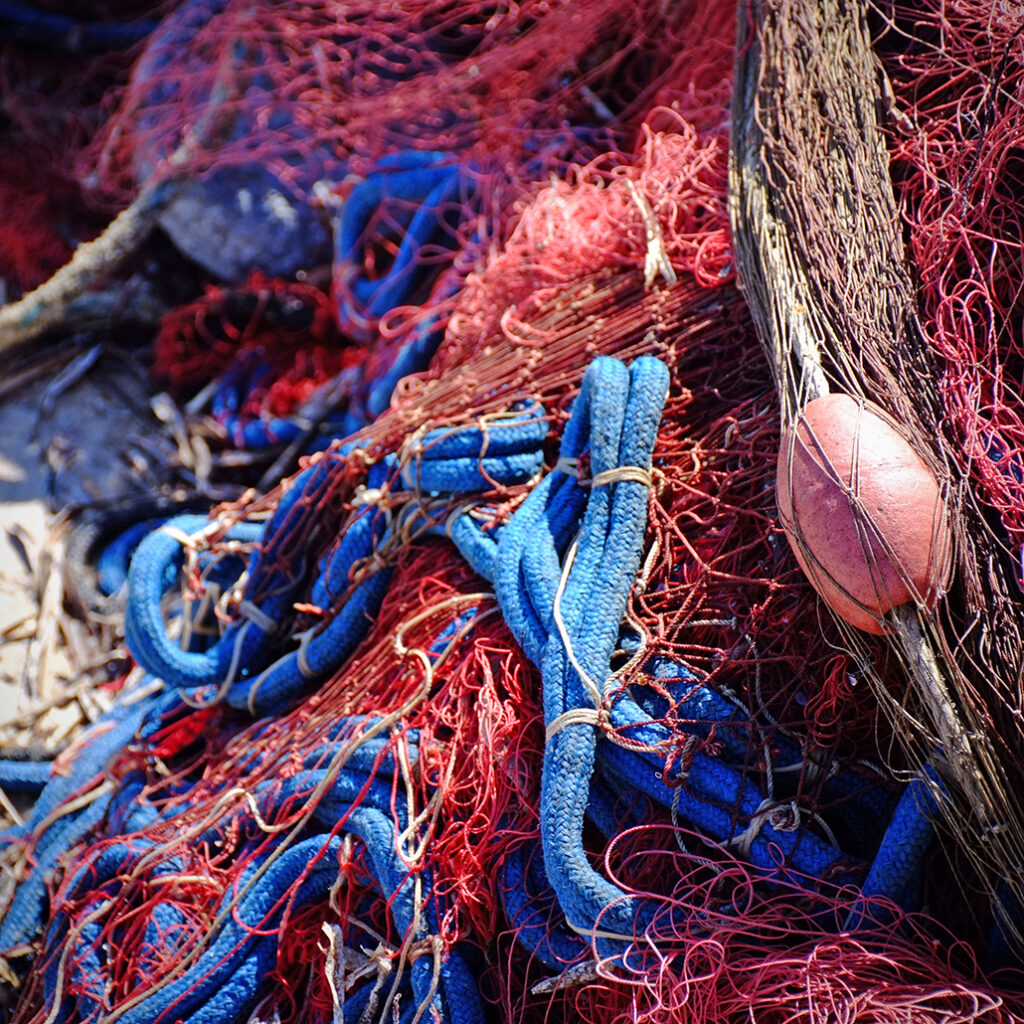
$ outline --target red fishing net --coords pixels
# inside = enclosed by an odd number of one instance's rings
[[[888,126],[892,156],[892,172],[908,228],[908,254],[919,280],[922,322],[934,352],[943,360],[943,401],[953,448],[982,500],[997,511],[1018,565],[1018,578],[1024,579],[1019,563],[1024,536],[1021,495],[1022,473],[1024,366],[1021,359],[1024,274],[1021,141],[1024,133],[1021,87],[1024,80],[1024,13],[1017,4],[964,3],[952,7],[879,9],[877,38],[894,94]]]
[[[235,288],[211,287],[195,302],[180,306],[166,314],[153,344],[153,378],[177,399],[193,398],[196,392],[230,372],[221,389],[232,398],[230,411],[232,423],[261,417],[283,417],[294,413],[322,387],[345,369],[363,363],[367,350],[346,342],[338,333],[329,297],[313,285],[270,278],[257,272],[244,284]]]
[[[383,9],[377,4],[318,0],[286,14],[276,4],[202,0],[181,5],[176,26],[160,37],[86,161],[91,174],[99,166],[104,186],[128,196],[137,186],[137,170],[170,153],[187,138],[188,159],[198,167],[260,159],[284,182],[308,188],[310,163],[343,161],[357,174],[387,153],[408,149],[439,150],[525,176],[524,162],[532,161],[530,180],[542,180],[548,163],[602,150],[610,133],[627,140],[683,67],[681,56],[709,14],[694,19],[687,8],[601,2],[585,5],[527,3],[509,8],[487,4],[470,9],[437,0],[424,0]],[[706,103],[702,76],[687,68],[684,77],[699,103]],[[702,51],[698,67],[728,53]]]
[[[627,615],[644,657],[622,652],[617,683],[656,691],[659,721],[676,737],[664,774],[725,742],[715,731],[696,741],[687,730],[686,694],[662,686],[650,666],[665,658],[744,709],[745,777],[803,808],[791,828],[825,836],[841,798],[826,795],[824,772],[772,780],[772,751],[795,742],[808,765],[833,763],[887,792],[891,738],[858,666],[796,565],[777,525],[774,492],[779,402],[734,277],[726,208],[734,11],[710,0],[687,3],[361,4],[322,0],[301,7],[207,0],[158,41],[81,163],[108,196],[125,200],[177,150],[192,174],[259,161],[295,198],[310,200],[322,175],[337,195],[388,156],[412,149],[457,155],[474,181],[450,282],[382,321],[384,340],[343,336],[325,289],[266,277],[215,290],[169,314],[155,343],[155,371],[182,397],[254,354],[270,374],[244,397],[244,412],[286,415],[339,372],[372,362],[412,322],[435,315],[445,334],[427,370],[403,377],[386,411],[362,432],[356,453],[325,452],[331,470],[264,550],[269,565],[307,573],[358,509],[366,464],[417,431],[466,423],[533,399],[560,432],[587,365],[599,354],[663,359],[673,380],[657,442],[643,566]],[[415,814],[407,870],[430,873],[443,912],[437,930],[446,950],[462,942],[477,950],[484,993],[498,1019],[619,1021],[1021,1020],[1012,980],[1001,988],[982,976],[961,932],[977,927],[962,895],[926,919],[893,914],[891,923],[852,936],[841,929],[858,896],[840,883],[763,885],[741,858],[682,829],[667,810],[639,800],[631,828],[610,840],[587,833],[588,855],[628,891],[655,893],[665,910],[634,966],[571,971],[556,982],[512,940],[497,877],[509,856],[539,844],[537,807],[544,739],[538,674],[510,636],[490,592],[445,541],[404,537],[376,556],[394,567],[394,578],[369,634],[343,668],[288,715],[249,726],[231,711],[201,710],[203,730],[159,734],[134,755],[164,821],[131,840],[150,849],[123,878],[118,901],[96,912],[111,971],[106,1007],[115,1011],[163,983],[203,950],[226,892],[261,858],[286,848],[309,818],[317,795],[293,792],[269,820],[253,812],[255,792],[286,784],[347,715],[383,736],[397,766],[386,783]],[[1020,79],[1024,66],[1021,12],[959,0],[926,11],[876,10],[879,45],[895,95],[890,122],[894,174],[921,294],[923,326],[946,364],[943,401],[981,498],[999,512],[1012,547],[1024,545],[1021,295]],[[286,915],[269,995],[257,1020],[323,1021],[336,1002],[325,958],[346,947],[373,951],[357,970],[396,971],[407,954],[359,844],[347,844],[338,856],[342,879],[328,905]],[[157,864],[180,876],[172,901],[183,917],[156,942],[138,922],[167,897]],[[41,962],[25,990],[19,1021],[46,1021]],[[486,507],[494,524],[505,521],[527,490],[500,489]],[[333,611],[299,603],[282,627],[299,633]],[[276,505],[281,489],[241,507],[257,518]],[[191,842],[214,821],[224,822],[218,845]],[[383,223],[368,248],[394,249],[393,229]],[[417,771],[403,771],[401,753],[416,733]],[[898,669],[879,658],[872,670],[897,685]],[[934,897],[949,867],[935,867],[925,886]]]
[[[103,219],[83,210],[81,190],[68,165],[68,154],[82,148],[92,136],[98,119],[98,105],[105,89],[127,70],[127,60],[94,55],[66,58],[58,74],[46,52],[27,52],[9,39],[0,39],[0,275],[6,286],[6,301],[39,285],[68,260],[76,244],[93,236],[102,228]]]

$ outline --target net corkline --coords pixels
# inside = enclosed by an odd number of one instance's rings
[[[882,642],[852,641],[815,596],[781,533],[774,489],[782,404],[737,281],[727,204],[736,12],[711,2],[484,5],[311,3],[294,13],[273,5],[206,0],[139,12],[161,21],[131,55],[131,78],[68,109],[104,118],[101,132],[78,148],[74,173],[99,203],[123,204],[179,155],[192,182],[239,181],[330,227],[299,274],[271,269],[213,282],[165,314],[153,346],[153,372],[213,448],[301,452],[300,470],[200,516],[179,517],[133,541],[125,632],[136,670],[109,715],[54,763],[26,824],[3,835],[12,880],[0,937],[12,1021],[639,1020],[1017,1020],[1022,1016],[1013,894],[965,857],[929,802],[930,782],[878,695],[905,693],[904,667]],[[873,6],[868,26],[892,90],[883,126],[921,329],[941,384],[938,395],[904,395],[935,431],[994,570],[988,581],[957,570],[951,595],[978,617],[947,613],[962,660],[983,659],[1004,710],[985,719],[998,757],[1016,750],[1019,643],[1005,630],[968,642],[1014,619],[1021,573],[1021,218],[1019,153],[1024,36],[1021,12],[960,0],[950,5]],[[45,278],[63,254],[29,224],[40,239],[6,256],[22,290]],[[14,175],[0,189],[11,206],[32,179]],[[3,94],[30,101],[32,83],[3,80]],[[107,56],[82,59],[83,72],[113,75]],[[172,216],[164,227],[183,249],[189,238]],[[31,124],[4,101],[12,132]],[[68,160],[45,165],[67,183]]]

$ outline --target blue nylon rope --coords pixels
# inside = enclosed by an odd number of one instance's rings
[[[339,837],[322,836],[308,839],[285,851],[256,885],[246,891],[209,946],[184,974],[144,999],[123,1016],[131,1024],[147,1020],[187,1019],[191,1024],[243,1020],[260,995],[262,981],[273,965],[278,941],[275,935],[249,935],[239,921],[270,932],[281,908],[266,917],[315,856],[324,855],[294,896],[298,907],[323,899],[334,878]],[[398,848],[398,833],[406,825],[403,802],[392,797],[392,781],[397,764],[383,737],[372,738],[353,750],[342,767],[333,772],[329,789],[314,810],[312,821],[321,827],[347,832],[359,838],[366,847],[379,888],[388,901],[397,934],[419,943],[436,933],[438,918],[429,870],[409,871]],[[483,1019],[476,983],[457,948],[441,958],[435,990],[433,957],[420,955],[412,960],[410,971],[412,997],[448,1021],[471,1024]],[[111,845],[80,867],[69,885],[71,895],[87,886],[91,898],[84,914],[104,897],[106,892],[139,856],[154,847],[152,840]],[[99,953],[99,924],[81,931],[75,950],[78,967],[74,977],[78,1017],[100,1010],[105,968]],[[261,815],[270,818],[276,809],[299,803],[328,778],[328,769],[317,768],[256,787],[252,794]],[[57,917],[47,932],[54,959],[47,974],[48,996],[56,999],[57,959],[71,921]],[[306,758],[313,763],[331,758],[351,737],[351,729],[373,724],[373,719],[339,722],[337,738]],[[148,924],[148,935],[180,922],[179,911],[171,905],[158,904]],[[241,891],[263,862],[252,863],[238,885]],[[158,876],[182,869],[176,862],[159,865]],[[416,735],[406,734],[411,756],[415,755]],[[229,826],[222,822],[206,841]],[[421,909],[417,920],[417,885]],[[66,1018],[75,1007],[64,1008]]]
[[[451,248],[455,241],[444,230],[439,217],[439,208],[452,203],[466,186],[463,170],[447,154],[410,150],[380,160],[375,171],[353,187],[342,206],[335,234],[335,273],[341,282],[337,316],[342,330],[359,336],[365,333],[367,322],[378,319],[393,308],[408,303],[420,281],[416,260],[422,247]],[[375,279],[366,277],[359,256],[367,227],[383,203],[389,200],[398,200],[408,205],[408,213],[396,254],[386,273]]]
[[[601,956],[621,957],[652,918],[654,906],[622,890],[593,868],[582,842],[585,819],[610,838],[638,821],[646,798],[664,806],[715,843],[743,842],[743,854],[765,879],[849,881],[856,863],[824,839],[773,816],[755,780],[741,770],[750,740],[745,714],[729,700],[699,684],[685,667],[651,662],[647,668],[679,693],[673,706],[682,733],[706,739],[714,728],[723,756],[692,752],[685,780],[665,779],[665,755],[680,736],[653,719],[663,698],[632,691],[608,692],[613,654],[623,644],[622,621],[642,554],[651,456],[669,378],[659,361],[642,357],[630,367],[604,356],[590,366],[563,434],[559,467],[538,483],[506,525],[484,531],[468,509],[447,524],[452,537],[477,570],[493,581],[502,613],[526,653],[542,668],[545,720],[550,732],[544,755],[540,815],[542,856],[511,855],[502,866],[502,903],[520,942],[548,967],[558,970],[597,949]],[[184,690],[220,685],[233,659],[239,664],[227,701],[262,714],[274,712],[340,663],[358,640],[388,581],[386,572],[371,573],[352,587],[351,569],[372,556],[391,527],[371,505],[352,519],[342,540],[313,567],[311,597],[326,609],[348,596],[329,621],[300,647],[273,660],[273,637],[250,620],[235,624],[207,651],[179,651],[170,646],[158,604],[181,564],[177,541],[165,534],[145,538],[130,570],[129,641],[139,662]],[[383,735],[354,749],[339,769],[329,763],[371,719],[343,719],[297,771],[255,787],[252,794],[263,817],[302,808],[316,785],[332,783],[312,813],[311,823],[330,832],[339,827],[362,841],[398,932],[420,943],[436,934],[441,906],[427,866],[411,872],[398,848],[407,813],[393,786],[397,765]],[[538,472],[548,429],[542,408],[529,406],[490,423],[430,432],[421,439],[403,475],[404,485],[447,497],[482,489],[489,476],[512,483]],[[261,979],[273,965],[277,941],[246,940],[228,957],[225,930],[187,974],[125,1015],[132,1022],[188,1014],[189,1021],[233,1020],[236,1007],[255,1005]],[[282,574],[276,557],[302,500],[327,482],[326,459],[304,471],[287,491],[265,530],[248,525],[237,536],[265,538],[250,561],[248,593],[265,593],[264,614],[285,608],[307,584],[305,566]],[[863,893],[910,900],[922,853],[932,836],[931,816],[907,788],[869,870]],[[446,1020],[475,1021],[482,1015],[475,981],[458,949],[441,962],[435,986],[433,958],[421,955],[410,966],[410,994]],[[44,855],[78,841],[103,820],[125,832],[153,823],[159,811],[152,805],[130,806],[143,780],[127,778],[115,801],[98,802],[37,845]],[[0,940],[30,936],[41,924],[48,860],[21,885],[0,930]],[[865,786],[857,774],[839,769],[821,790],[889,819],[892,799]],[[286,851],[274,865],[272,883],[257,885],[243,912],[268,906],[297,879],[291,855],[329,837],[319,835]],[[97,970],[89,930],[84,931],[83,977],[75,976],[85,1013],[100,1007],[86,977]],[[51,781],[38,800],[38,822],[75,788]],[[804,751],[788,736],[771,737],[777,756],[785,765],[800,765]],[[130,727],[115,725],[103,761],[142,725],[146,711]],[[370,488],[396,478],[391,456],[371,470]],[[154,935],[175,922],[175,908],[161,904],[150,923]],[[111,884],[93,863],[88,884],[96,900]],[[599,729],[598,703],[605,727],[644,748],[624,749]],[[323,867],[324,877],[303,895],[318,899],[331,872]],[[423,910],[415,920],[415,886],[420,886]],[[173,708],[166,693],[158,702],[162,714]],[[61,940],[51,926],[48,942],[56,950]],[[205,525],[205,520],[185,519],[184,529]],[[406,735],[413,761],[418,738]]]
[[[889,899],[905,910],[914,910],[920,907],[920,889],[924,859],[936,836],[935,825],[940,813],[935,793],[935,786],[942,790],[942,784],[933,766],[926,764],[904,789],[861,888],[865,900],[880,897]],[[865,902],[851,911],[846,928],[851,931],[885,922],[886,914],[877,908],[868,909]]]
[[[144,732],[146,723],[157,724],[165,713],[180,705],[176,695],[159,692],[128,704],[131,694],[105,714],[86,735],[76,753],[67,775],[53,775],[40,794],[24,827],[26,837],[37,831],[59,809],[60,805],[89,784],[100,782],[105,765],[138,733]],[[61,855],[85,838],[107,813],[111,800],[111,794],[100,795],[78,810],[56,816],[40,835],[33,849],[33,863],[27,877],[19,884],[0,923],[0,953],[31,940],[43,924],[49,878]]]
[[[505,859],[499,873],[499,885],[506,918],[515,931],[517,942],[547,967],[558,971],[589,956],[589,945],[583,938],[569,929],[554,892],[544,873],[539,850],[530,851],[520,846]]]
[[[0,788],[8,792],[29,795],[39,795],[50,780],[53,761],[37,761],[0,758]]]
[[[273,634],[254,615],[232,624],[215,644],[206,651],[182,651],[168,638],[161,608],[162,595],[175,583],[182,556],[179,542],[165,530],[158,530],[140,543],[129,569],[129,593],[126,612],[126,642],[135,659],[154,675],[187,691],[219,686],[232,675],[225,699],[229,704],[260,716],[278,712],[341,665],[365,634],[391,577],[386,565],[371,567],[321,628],[313,630],[298,647],[273,658]],[[416,481],[422,489],[451,496],[491,487],[493,480],[504,486],[524,482],[540,470],[548,427],[541,408],[536,403],[482,427],[475,425],[427,434],[416,468]],[[337,546],[320,560],[310,596],[313,603],[328,610],[350,589],[352,568],[369,561],[388,535],[388,521],[370,505],[354,518]],[[265,585],[263,565],[273,565],[272,547],[283,536],[302,496],[322,484],[328,471],[324,460],[311,466],[295,479],[262,534],[266,541],[251,558],[246,596]],[[274,624],[297,594],[304,573],[296,572],[291,580],[283,579],[258,610]],[[370,467],[369,487],[380,487],[389,476],[392,458]],[[199,517],[180,517],[168,524],[186,533],[206,525]],[[253,540],[258,528],[244,524],[231,530],[229,538]]]
[[[562,605],[566,636],[550,634],[542,661],[545,720],[549,727],[566,712],[594,707],[594,700],[580,676],[580,669],[600,688],[604,685],[630,586],[638,568],[645,521],[647,487],[637,481],[625,480],[591,490],[584,515],[575,562],[567,576]],[[571,927],[587,935],[597,929],[630,938],[636,929],[637,901],[592,869],[581,841],[589,781],[595,767],[596,735],[593,723],[570,723],[550,737],[545,748],[541,796],[541,833],[546,872]],[[650,470],[650,456],[668,384],[667,369],[655,359],[638,359],[630,373],[619,361],[598,358],[587,372],[581,393],[581,412],[575,406],[563,439],[562,458],[581,455],[584,423],[589,420],[589,452],[593,477],[624,465]],[[570,662],[566,642],[571,642],[579,669]]]
[[[244,1018],[255,1003],[259,981],[272,969],[276,956],[277,940],[275,935],[252,935],[250,929],[271,931],[283,910],[282,900],[302,873],[309,871],[294,894],[294,906],[301,907],[323,900],[337,873],[337,852],[342,842],[339,837],[318,836],[304,841],[283,852],[262,877],[258,886],[243,888],[261,864],[253,863],[238,882],[242,894],[233,909],[224,914],[221,928],[203,955],[186,971],[132,1007],[120,1019],[127,1024],[144,1024],[183,1018],[194,1024]],[[101,1003],[106,973],[94,962],[78,981],[88,986],[83,993],[89,1005]],[[125,869],[125,851],[110,846],[103,856],[113,862],[111,869],[114,873]],[[54,963],[47,973],[50,1000],[54,999],[58,972]],[[64,934],[51,929],[51,942],[59,949]],[[222,899],[222,912],[232,903],[235,894],[229,891]],[[93,876],[104,877],[103,864],[93,867]],[[310,871],[311,860],[320,857],[315,866]]]
[[[668,376],[657,360],[638,360],[631,372],[614,359],[598,359],[590,367],[564,433],[560,457],[569,472],[548,474],[499,533],[494,561],[489,550],[477,561],[491,568],[502,613],[529,657],[543,667],[545,719],[549,727],[568,711],[594,708],[594,700],[578,669],[602,690],[606,684],[630,585],[639,567],[646,509],[646,485],[628,477],[588,491],[575,476],[573,460],[589,455],[592,477],[624,465],[648,469]],[[601,819],[601,806],[592,786],[596,766],[615,795],[643,792],[720,842],[735,840],[752,828],[746,851],[753,865],[776,877],[847,878],[852,864],[842,852],[805,830],[791,832],[774,827],[756,787],[728,764],[698,753],[686,783],[678,793],[663,783],[664,755],[632,753],[607,742],[596,745],[594,723],[569,721],[551,736],[545,750],[541,813],[544,868],[570,925],[585,935],[598,931],[624,936],[618,944],[598,940],[598,948],[615,951],[641,927],[647,911],[636,901],[593,870],[582,845],[582,825],[589,808]],[[629,738],[665,749],[673,737],[667,728],[652,721],[627,693],[610,701],[610,726]],[[692,713],[701,734],[700,723],[734,722],[745,727],[734,705],[705,689],[692,695],[680,714]],[[579,669],[570,658],[553,613],[566,549],[578,530],[575,558],[566,574],[561,599],[562,620]],[[746,746],[735,729],[724,741],[734,755],[745,754]],[[461,538],[479,546],[478,531],[466,530]],[[786,753],[798,760],[800,752],[794,743]]]

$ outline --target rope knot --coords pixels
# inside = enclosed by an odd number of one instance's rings
[[[765,798],[752,816],[746,830],[728,841],[728,845],[736,846],[743,859],[749,859],[751,847],[764,825],[769,824],[775,831],[791,832],[796,831],[802,825],[802,816],[796,801],[778,802],[770,798]]]
[[[584,476],[586,469],[581,458],[561,456],[555,464],[552,470],[573,476],[582,487],[596,488],[620,482],[638,482],[648,489],[654,484],[652,471],[639,466],[618,466],[602,471],[591,477]]]

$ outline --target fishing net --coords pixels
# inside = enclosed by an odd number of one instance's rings
[[[67,153],[84,146],[92,134],[92,125],[104,85],[109,86],[116,79],[116,64],[112,67],[109,57],[81,57],[66,64],[60,79],[44,63],[21,51],[17,44],[4,38],[0,68],[0,123],[3,127],[0,182],[0,273],[5,283],[7,301],[40,284],[68,259],[77,241],[94,235],[103,222],[82,209],[81,191],[66,165]]]
[[[771,137],[770,185],[752,169],[753,105],[737,135],[737,204],[761,230],[737,230],[748,261],[776,267],[761,280],[754,302],[777,372],[785,422],[806,425],[803,404],[833,389],[875,401],[895,415],[916,456],[931,466],[954,511],[956,569],[949,598],[932,617],[920,584],[902,572],[924,615],[904,609],[886,631],[912,685],[903,690],[875,676],[874,687],[911,759],[939,766],[933,794],[975,877],[1007,934],[1018,933],[1017,861],[1024,842],[1018,823],[1020,730],[1017,719],[1020,646],[1014,613],[1017,569],[1006,555],[1004,532],[992,530],[989,508],[1002,502],[989,485],[975,488],[977,440],[965,433],[958,379],[972,379],[970,403],[976,404],[988,374],[1003,377],[992,348],[980,350],[968,331],[955,358],[942,341],[941,309],[949,282],[937,277],[934,262],[907,264],[896,228],[899,206],[889,183],[888,157],[873,126],[875,74],[864,23],[850,46],[829,32],[846,32],[830,6],[819,40],[817,23],[797,17],[794,28],[814,57],[803,70],[783,55],[794,53],[791,31],[769,16],[748,34],[758,44],[742,70],[743,93],[766,108],[765,89],[772,92],[772,112],[763,137]],[[905,66],[935,46],[925,26],[937,24],[895,11],[879,12],[879,24],[902,39],[895,52],[890,34],[880,52],[892,54],[891,78],[901,83],[902,100],[894,100],[893,129],[897,140],[911,122],[925,127],[936,92],[919,91],[929,76],[905,75]],[[942,192],[948,188],[943,172],[933,179],[922,150],[917,150],[918,169],[895,179],[911,187],[898,198],[907,212],[911,251],[919,257],[950,228],[934,208],[918,222],[920,174]],[[801,110],[777,101],[758,61],[792,88],[821,88],[835,97],[832,118],[800,132]],[[772,309],[800,292],[805,295],[806,328]],[[1001,24],[1000,60],[1010,61],[1019,27],[1013,14]],[[876,654],[852,628],[846,642],[869,667]],[[919,320],[910,266],[919,272],[924,320]],[[803,221],[806,228],[778,243],[780,225]],[[970,13],[965,10],[950,18],[969,34]],[[850,84],[846,92],[829,87],[837,74]],[[878,281],[877,287],[849,288],[847,281]],[[865,534],[874,534],[877,524],[860,514]],[[767,280],[779,285],[777,295],[765,290]],[[935,63],[953,74],[945,55]],[[825,150],[838,155],[822,163]]]
[[[780,531],[774,489],[781,430],[794,412],[783,360],[766,361],[738,281],[728,206],[735,16],[717,4],[526,4],[516,7],[307,3],[302,10],[207,0],[181,4],[156,32],[81,165],[109,199],[123,200],[154,176],[185,176],[193,203],[219,217],[225,193],[280,194],[262,222],[301,208],[333,236],[333,257],[312,245],[291,273],[250,259],[164,318],[154,349],[154,374],[195,414],[209,407],[225,445],[305,445],[298,472],[201,517],[178,517],[140,542],[128,575],[127,645],[141,667],[106,720],[58,763],[25,828],[10,833],[7,856],[19,885],[0,927],[6,976],[19,985],[15,1021],[624,1020],[1020,1020],[1022,1010],[1005,931],[975,886],[1013,918],[1013,894],[990,871],[1012,845],[974,864],[934,834],[949,819],[923,757],[934,722],[911,736],[890,703],[919,716],[898,650],[852,636],[822,608]],[[1018,104],[1009,85],[1023,57],[1012,11],[997,27],[983,10],[960,2],[925,14],[879,9],[871,26],[893,87],[892,169],[939,391],[882,359],[860,306],[856,348],[828,350],[828,371],[898,391],[923,436],[942,423],[950,467],[994,517],[975,543],[1016,550],[1013,402],[1017,296],[1012,186],[992,170],[1011,158]],[[1014,750],[1010,655],[988,656],[998,674],[985,701],[997,764]],[[959,72],[977,94],[978,158],[966,162]],[[935,168],[932,127],[943,151],[979,195],[969,205]],[[998,588],[967,574],[961,550],[956,588]],[[163,225],[185,250],[192,242],[172,215]]]

